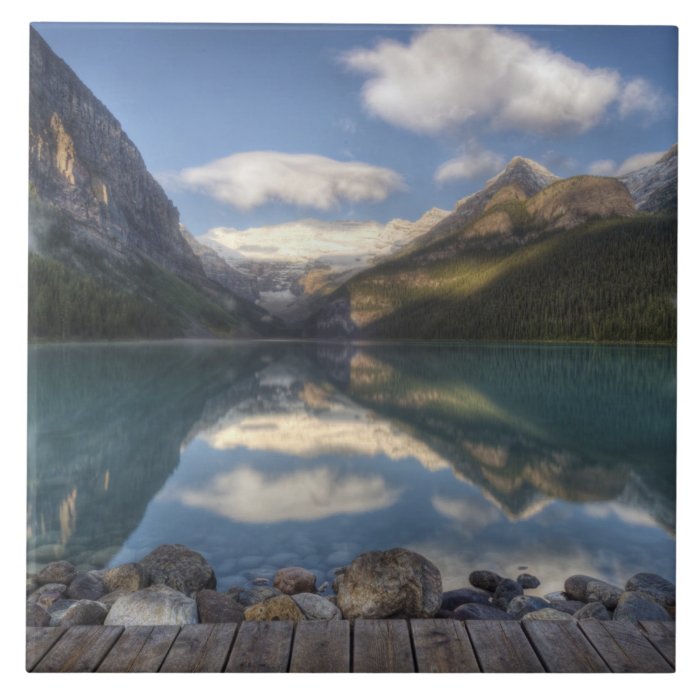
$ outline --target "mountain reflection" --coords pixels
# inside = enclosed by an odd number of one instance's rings
[[[640,567],[647,560],[673,568],[675,515],[675,354],[672,349],[438,344],[408,345],[349,345],[251,342],[234,344],[208,343],[133,344],[35,347],[30,350],[28,556],[30,568],[59,556],[89,567],[135,559],[162,542],[182,542],[203,552],[229,585],[244,576],[265,575],[282,561],[307,565],[321,576],[363,550],[412,545],[450,571],[489,564],[503,568],[522,559],[544,571],[558,572],[562,561],[600,575]]]

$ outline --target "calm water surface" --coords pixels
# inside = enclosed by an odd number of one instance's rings
[[[543,580],[540,592],[559,590],[568,574],[585,572],[620,583],[637,571],[654,571],[675,581],[675,348],[437,344],[348,346],[295,343],[238,343],[104,344],[30,347],[29,356],[28,570],[60,557],[91,569],[137,560],[161,543],[182,543],[204,554],[216,571],[220,590],[271,575],[281,566],[296,564],[315,570],[320,583],[362,551],[400,546],[420,551],[441,569],[445,588],[466,585],[469,571],[488,567],[514,577],[523,566]]]

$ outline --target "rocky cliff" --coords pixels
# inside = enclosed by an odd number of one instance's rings
[[[60,333],[60,337],[104,337],[109,325],[103,319],[128,308],[130,317],[147,317],[155,335],[201,336],[255,334],[266,327],[264,311],[237,294],[241,291],[222,283],[220,269],[210,276],[181,229],[178,210],[149,172],[137,148],[124,131],[118,121],[55,53],[34,29],[30,29],[30,108],[29,131],[30,248],[35,254],[30,267],[30,321],[30,336],[54,337],[56,327],[43,322],[62,314],[73,319]],[[114,334],[138,336],[144,331],[122,317]],[[79,313],[85,301],[100,296],[100,304],[87,313]],[[168,320],[163,324],[155,322],[159,315]]]
[[[675,211],[677,207],[678,185],[678,148],[675,144],[654,164],[627,174],[619,179],[627,186],[638,210],[650,212],[665,211]]]

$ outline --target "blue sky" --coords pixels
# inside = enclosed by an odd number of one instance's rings
[[[117,25],[37,23],[35,28],[119,120],[180,211],[183,222],[197,235],[215,227],[246,228],[310,217],[325,219],[414,219],[433,206],[451,209],[459,198],[476,191],[514,155],[530,156],[562,177],[580,173],[616,174],[677,142],[677,33],[673,27],[471,27],[451,28],[370,26],[308,27],[217,25]]]

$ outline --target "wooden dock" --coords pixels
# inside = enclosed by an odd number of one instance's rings
[[[458,621],[450,619],[419,620],[357,620],[351,625],[349,621],[253,622],[175,626],[88,626],[27,628],[26,669],[31,672],[210,672],[377,673],[450,672],[527,673],[626,672],[661,673],[675,671],[675,622],[644,622],[637,625],[611,621]]]

